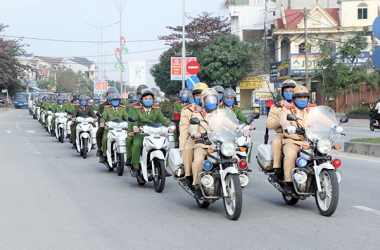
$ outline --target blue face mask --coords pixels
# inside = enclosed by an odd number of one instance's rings
[[[73,101],[73,97],[70,97],[70,101]]]
[[[222,94],[220,95],[219,96],[219,102],[223,100],[223,94]]]
[[[87,105],[87,101],[82,101],[79,103],[83,106],[86,106]]]
[[[51,103],[54,104],[55,102],[55,100],[51,100]]]
[[[129,98],[129,102],[132,103],[133,102],[132,98]]]
[[[140,101],[142,96],[141,95],[137,95],[137,100]]]
[[[111,96],[106,96],[107,101],[110,101]]]
[[[235,100],[226,100],[224,101],[226,106],[231,107],[233,105],[234,101]]]
[[[201,105],[201,102],[200,98],[194,98],[195,103],[199,105]]]
[[[112,99],[111,104],[113,107],[118,107],[120,103],[119,100],[113,100]]]
[[[76,100],[76,104],[79,104],[80,102],[80,100]]]
[[[288,101],[291,101],[292,99],[292,92],[284,92],[283,94],[285,99]]]
[[[194,99],[189,99],[189,104],[193,104],[194,103]]]
[[[302,100],[296,99],[295,102],[296,106],[300,108],[305,108],[308,104],[308,100]]]
[[[63,104],[63,100],[58,100],[58,104],[61,105]]]
[[[182,97],[182,101],[184,102],[188,102],[188,97]]]
[[[144,106],[147,107],[151,107],[153,104],[153,100],[146,100],[144,101],[143,102]]]
[[[96,104],[97,104],[101,101],[96,99],[95,99],[94,102]]]
[[[205,104],[206,109],[211,110],[211,111],[216,109],[217,105],[217,103],[213,102],[206,101]]]

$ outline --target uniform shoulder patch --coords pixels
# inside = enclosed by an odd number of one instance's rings
[[[191,107],[193,105],[191,104],[186,105],[188,106],[183,107],[183,109],[187,109]]]
[[[135,106],[135,108],[139,109],[143,107],[141,106]]]
[[[292,109],[296,108],[292,105],[287,105],[289,106],[285,106],[287,110],[288,109]]]
[[[240,108],[240,106],[236,105],[232,105],[235,107]]]
[[[309,107],[316,107],[317,106],[314,102],[313,104],[310,103],[306,106]]]
[[[180,103],[182,101],[180,100],[179,100],[174,103]]]

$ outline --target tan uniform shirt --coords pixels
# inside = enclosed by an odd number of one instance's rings
[[[179,126],[180,133],[179,140],[179,145],[180,151],[183,151],[185,147],[185,144],[190,135],[189,132],[190,120],[193,116],[193,114],[194,112],[200,110],[196,107],[198,106],[194,103],[189,105],[188,105],[182,109],[180,121]]]

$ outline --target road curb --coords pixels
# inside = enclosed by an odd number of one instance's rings
[[[357,142],[345,142],[344,145],[344,152],[349,153],[378,157],[380,157],[380,144],[369,143]]]

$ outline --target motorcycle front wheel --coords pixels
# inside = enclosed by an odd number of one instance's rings
[[[64,141],[64,129],[63,128],[59,128],[59,140],[62,144]]]
[[[118,176],[122,176],[124,172],[124,154],[120,153],[118,153],[117,156],[118,160],[117,158],[117,172]]]
[[[165,184],[166,177],[165,174],[165,164],[164,160],[156,158],[153,160],[154,164],[154,171],[156,174],[153,179],[155,190],[156,192],[160,193],[163,191]]]
[[[240,216],[242,209],[242,189],[240,183],[239,178],[237,174],[228,174],[226,177],[225,182],[227,193],[226,195],[225,193],[223,198],[225,211],[228,219],[233,220],[237,220]]]
[[[88,143],[88,139],[84,138],[86,139],[83,139],[82,144],[83,142],[83,149],[82,147],[81,152],[84,160],[85,159],[87,158]]]
[[[315,198],[318,209],[320,213],[324,216],[331,216],[335,211],[337,207],[339,198],[339,187],[338,180],[336,174],[334,170],[323,169],[319,175],[322,192],[318,192],[316,188],[315,194]]]

